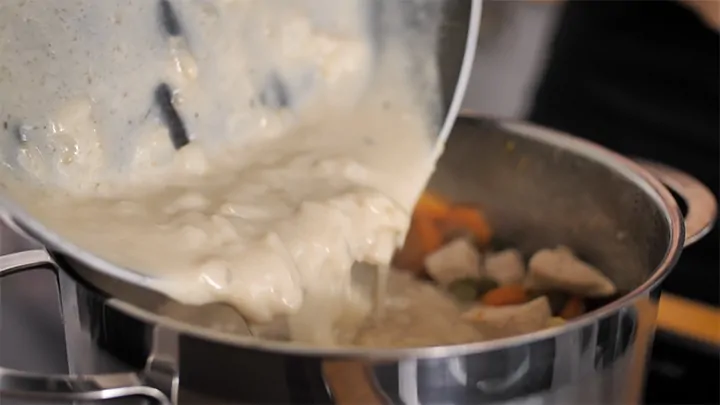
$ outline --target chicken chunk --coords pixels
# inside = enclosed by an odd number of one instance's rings
[[[529,263],[529,269],[525,284],[528,289],[539,290],[560,290],[587,297],[599,297],[608,296],[616,293],[617,289],[613,282],[594,267],[580,260],[566,247],[560,247],[553,249],[544,249],[535,253]]]
[[[494,329],[496,334],[500,337],[529,333],[546,328],[552,316],[550,305],[547,297],[543,296],[526,303],[518,305],[496,307],[480,305],[473,308],[466,312],[462,317],[477,324],[483,328],[481,330],[488,328]]]
[[[454,240],[430,255],[425,260],[425,266],[429,275],[442,286],[446,287],[455,280],[469,278],[480,278],[480,267],[481,259],[480,254],[471,241],[464,238],[460,238]]]
[[[484,271],[486,276],[496,281],[501,285],[519,284],[525,277],[526,271],[522,256],[518,250],[514,249],[508,249],[495,253],[488,254],[485,259]]]

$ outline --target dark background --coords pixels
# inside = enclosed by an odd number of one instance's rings
[[[720,40],[717,32],[705,27],[695,14],[674,1],[571,1],[566,2],[550,51],[549,61],[536,93],[529,119],[539,124],[555,128],[589,139],[626,155],[653,159],[686,171],[702,181],[718,196],[720,164]],[[645,399],[646,404],[720,404],[720,349],[665,332],[658,331],[651,356]],[[715,230],[701,241],[685,250],[676,268],[663,284],[663,290],[716,306],[720,305],[720,244],[716,225]]]
[[[720,178],[720,38],[717,32],[707,28],[693,12],[674,1],[571,1],[566,2],[556,33],[546,71],[538,87],[529,119],[539,124],[559,129],[591,140],[629,156],[636,156],[659,161],[688,172],[710,187],[717,197]],[[701,241],[685,250],[678,265],[664,284],[664,290],[720,306],[720,244],[717,227]]]

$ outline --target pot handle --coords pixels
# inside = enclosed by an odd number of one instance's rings
[[[60,375],[32,373],[0,367],[0,394],[31,400],[60,401],[93,401],[131,397],[143,397],[151,400],[157,405],[173,405],[170,399],[158,389],[145,385],[140,375],[131,372],[121,373],[90,375]],[[16,273],[40,268],[58,270],[50,256],[45,250],[37,249],[0,256],[0,278]]]
[[[684,246],[688,246],[696,242],[708,234],[714,227],[718,211],[716,195],[698,180],[686,173],[677,169],[655,162],[640,159],[636,159],[637,163],[671,190],[681,197],[686,204],[688,209],[685,218],[685,239]]]

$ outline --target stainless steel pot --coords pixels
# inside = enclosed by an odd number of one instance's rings
[[[485,210],[500,238],[526,252],[563,243],[606,272],[628,294],[564,326],[519,337],[460,346],[399,350],[315,349],[288,344],[261,342],[215,329],[202,322],[194,324],[157,314],[167,299],[155,293],[97,272],[65,254],[40,249],[0,257],[0,276],[34,268],[45,268],[71,277],[81,325],[99,347],[117,357],[132,371],[107,375],[47,376],[0,368],[0,393],[34,398],[84,400],[142,396],[163,404],[218,403],[349,403],[445,404],[522,403],[639,403],[644,380],[646,356],[652,341],[660,283],[680,256],[683,247],[702,237],[714,224],[717,208],[715,198],[708,189],[680,171],[653,163],[632,161],[583,140],[525,123],[462,117],[457,123],[430,187],[457,200],[477,204]],[[689,209],[685,219],[664,183],[685,199]],[[218,315],[218,307],[185,309],[205,315],[193,319],[210,319]],[[22,223],[7,215],[5,220],[20,232],[27,232]],[[232,323],[232,314],[222,319]]]

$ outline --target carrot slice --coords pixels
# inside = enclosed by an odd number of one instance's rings
[[[416,231],[422,245],[422,250],[425,255],[432,253],[440,248],[443,243],[442,235],[433,220],[425,218],[417,218],[415,221]]]
[[[525,303],[529,300],[528,292],[520,285],[507,285],[499,287],[488,292],[481,299],[482,304],[490,306],[500,306],[517,305]]]
[[[571,297],[567,302],[562,310],[559,315],[562,319],[569,320],[581,316],[585,312],[585,308],[583,300],[581,297]]]
[[[483,246],[489,243],[492,236],[492,232],[488,222],[480,210],[472,207],[464,206],[457,206],[451,208],[444,218],[440,219],[440,224],[443,234],[449,234],[465,230],[470,232],[474,237],[479,245]]]
[[[424,217],[414,217],[403,247],[396,254],[393,261],[393,265],[398,268],[408,270],[415,272],[422,272],[424,268],[424,262],[426,257],[441,247],[443,242],[442,235],[431,218]]]
[[[414,211],[414,216],[436,219],[445,217],[450,210],[450,204],[439,196],[426,191],[420,197]]]

